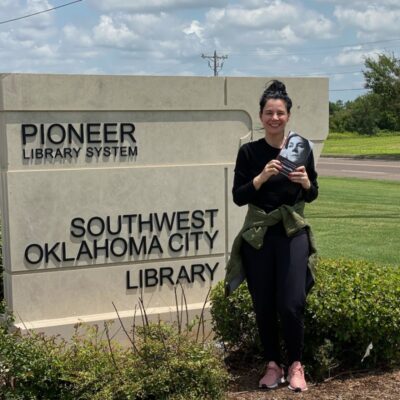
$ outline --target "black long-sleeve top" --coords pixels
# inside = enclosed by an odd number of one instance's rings
[[[293,205],[300,201],[310,202],[317,198],[318,194],[317,172],[315,170],[313,154],[311,151],[306,168],[309,179],[311,183],[311,187],[307,190],[303,189],[300,184],[292,182],[286,177],[281,174],[271,176],[257,191],[253,184],[253,179],[261,173],[267,163],[278,156],[280,149],[270,146],[263,137],[262,139],[242,145],[239,150],[237,157],[235,169],[234,182],[232,191],[234,203],[240,206],[250,203],[268,212],[284,204]]]

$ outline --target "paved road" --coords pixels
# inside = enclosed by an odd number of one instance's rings
[[[400,180],[400,161],[373,160],[341,158],[336,158],[320,157],[317,166],[317,170],[320,176],[356,177],[359,178],[379,179],[396,180]]]

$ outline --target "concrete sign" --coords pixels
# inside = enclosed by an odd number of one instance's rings
[[[0,76],[1,211],[2,215],[5,297],[9,306],[15,313],[17,325],[52,333],[65,333],[78,321],[101,321],[115,318],[114,304],[124,318],[132,317],[137,299],[141,295],[150,315],[169,318],[175,309],[175,286],[184,287],[189,309],[194,313],[200,311],[210,286],[222,279],[232,240],[242,223],[245,210],[232,205],[231,190],[235,158],[240,144],[262,135],[258,118],[258,100],[268,78],[221,78],[101,76],[80,76],[5,74]],[[328,81],[323,78],[283,78],[294,103],[290,125],[315,143],[317,156],[328,131]]]

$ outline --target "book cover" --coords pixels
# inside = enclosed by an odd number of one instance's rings
[[[287,177],[290,172],[292,172],[298,167],[303,165],[306,166],[309,157],[313,147],[313,143],[309,140],[303,137],[299,134],[293,131],[290,131],[280,152],[277,159],[281,162],[282,166],[280,173]]]

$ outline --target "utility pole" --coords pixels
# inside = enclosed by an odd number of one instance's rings
[[[201,57],[208,60],[208,64],[210,68],[214,71],[214,76],[218,76],[218,72],[222,69],[224,62],[223,60],[227,59],[229,57],[226,55],[218,56],[216,50],[215,50],[213,56],[209,56],[202,54]]]

